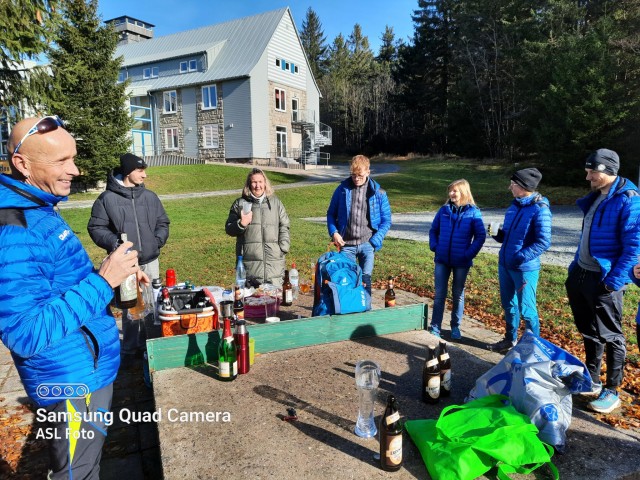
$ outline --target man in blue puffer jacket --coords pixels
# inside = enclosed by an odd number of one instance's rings
[[[71,180],[80,173],[74,163],[76,152],[75,142],[58,117],[26,118],[14,127],[8,142],[11,175],[0,175],[0,338],[10,351],[27,394],[38,407],[37,418],[45,419],[57,438],[50,438],[50,469],[48,479],[87,478],[98,479],[101,450],[109,421],[112,387],[119,365],[119,334],[115,321],[108,308],[115,287],[129,275],[139,271],[136,251],[126,252],[133,244],[128,241],[104,260],[99,270],[95,270],[80,241],[56,210],[56,205],[70,194]],[[139,278],[147,283],[149,279],[140,272]]]
[[[504,310],[506,323],[506,334],[503,340],[488,346],[490,350],[504,353],[514,346],[517,340],[520,317],[524,318],[527,329],[538,335],[540,331],[536,294],[540,267],[540,255],[551,246],[551,213],[548,200],[536,191],[542,175],[536,168],[527,168],[518,171],[512,175],[509,189],[515,198],[506,212],[503,226],[494,238],[502,244],[499,254],[499,277],[501,302]]]
[[[391,210],[387,195],[377,182],[370,178],[370,161],[365,155],[358,155],[352,158],[350,166],[351,176],[342,182],[333,193],[327,213],[327,222],[328,232],[334,243],[340,247],[342,252],[350,258],[358,262],[363,272],[363,282],[367,290],[371,295],[371,279],[374,263],[374,252],[379,250],[382,246],[384,238],[391,226]]]
[[[569,267],[569,274],[565,284],[575,323],[583,338],[585,349],[586,364],[593,381],[593,390],[586,395],[599,396],[588,404],[591,409],[601,413],[609,413],[620,405],[618,390],[622,382],[626,350],[626,344],[622,326],[623,291],[626,283],[629,283],[629,272],[635,263],[640,244],[640,197],[636,186],[628,179],[618,176],[619,158],[615,151],[600,148],[588,157],[585,168],[592,192],[576,202],[584,214],[582,235],[574,260]],[[602,358],[605,350],[607,366],[606,381],[604,388],[600,380]]]

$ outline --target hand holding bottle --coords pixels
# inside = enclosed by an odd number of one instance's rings
[[[143,275],[137,277],[147,284],[149,280],[145,273],[140,271],[137,258],[138,254],[136,250],[130,250],[134,243],[127,241],[122,244],[104,259],[98,271],[98,272],[109,284],[112,288],[116,288],[131,274],[140,272]]]

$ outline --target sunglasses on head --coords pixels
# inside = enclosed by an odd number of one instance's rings
[[[46,116],[41,119],[24,135],[20,141],[13,150],[13,154],[17,153],[19,149],[28,137],[37,133],[40,134],[45,134],[57,129],[59,127],[65,129],[65,126],[62,120],[57,116]]]

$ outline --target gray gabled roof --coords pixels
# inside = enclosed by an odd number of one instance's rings
[[[148,85],[150,91],[249,76],[263,54],[277,27],[286,13],[291,17],[288,7],[248,17],[146,40],[136,43],[122,45],[117,48],[115,56],[124,56],[123,67],[128,67],[155,63],[168,59],[208,52],[208,67],[206,71],[167,76],[163,77],[161,71],[158,79],[147,79],[131,83],[131,87],[135,87],[139,82]]]

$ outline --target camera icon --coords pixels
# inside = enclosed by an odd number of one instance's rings
[[[85,384],[73,383],[41,383],[36,389],[37,396],[42,399],[55,400],[61,400],[83,398],[89,393],[89,389]]]

